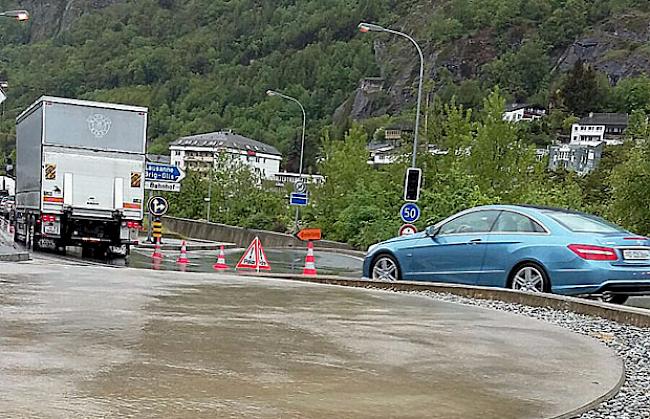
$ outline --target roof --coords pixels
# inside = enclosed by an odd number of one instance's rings
[[[514,103],[506,105],[505,112],[510,112],[521,109],[530,108],[542,110],[546,110],[544,108],[540,106],[523,103]]]
[[[47,102],[79,106],[94,107],[98,108],[118,110],[135,112],[148,113],[148,108],[136,106],[90,101],[66,98],[47,96],[42,96],[19,115],[16,119],[18,121],[22,119],[26,115],[39,106],[42,102]]]
[[[170,156],[166,155],[146,154],[146,160],[149,162],[161,164],[170,164],[171,158]]]
[[[594,149],[602,148],[605,141],[591,141],[589,142],[576,144],[574,143],[566,143],[555,145],[549,146],[549,151],[556,151],[569,149],[570,150]]]
[[[578,121],[578,125],[616,125],[627,126],[629,117],[628,118],[628,114],[618,113],[590,113],[588,116],[584,117]]]
[[[219,131],[217,132],[207,133],[183,137],[172,142],[169,146],[182,146],[205,147],[215,148],[220,147],[233,148],[246,151],[250,150],[263,153],[281,156],[281,153],[274,147],[269,145],[243,136],[229,131]]]
[[[383,149],[390,148],[396,148],[394,144],[386,143],[377,143],[371,142],[371,143],[367,145],[367,150],[372,152],[373,151],[379,151]]]
[[[400,121],[396,122],[393,122],[387,125],[384,129],[387,130],[400,130],[406,132],[413,132],[414,130],[414,124],[411,122],[407,122]]]

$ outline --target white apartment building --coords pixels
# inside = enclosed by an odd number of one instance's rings
[[[590,113],[587,117],[583,118],[577,123],[572,125],[570,144],[579,145],[595,146],[603,142],[608,145],[618,145],[623,144],[625,131],[628,125],[628,114],[604,113]]]
[[[220,161],[228,161],[239,162],[249,167],[265,179],[274,180],[279,172],[282,159],[281,153],[274,147],[229,131],[220,131],[179,138],[170,144],[171,163],[185,170],[206,171],[216,167]]]

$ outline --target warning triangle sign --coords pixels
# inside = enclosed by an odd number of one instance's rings
[[[267,270],[271,270],[271,267],[266,256],[260,240],[257,236],[249,246],[236,266],[237,269],[246,269]]]

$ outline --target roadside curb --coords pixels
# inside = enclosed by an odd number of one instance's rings
[[[292,274],[283,274],[261,273],[256,276],[342,286],[381,289],[397,291],[427,291],[452,294],[465,297],[487,300],[495,300],[535,307],[546,307],[558,310],[565,310],[580,314],[602,318],[626,325],[644,328],[650,328],[650,310],[611,304],[572,297],[550,294],[537,294],[498,288],[468,286],[452,284],[410,282],[402,281],[393,283],[351,278],[327,276],[309,277]],[[242,275],[251,275],[247,272]]]
[[[1,254],[0,255],[0,262],[20,262],[29,261],[31,258],[28,252],[16,252],[15,253]]]
[[[624,360],[619,357],[622,373],[619,381],[611,390],[594,400],[582,406],[560,415],[548,419],[572,419],[597,408],[601,404],[615,397],[619,392],[626,381],[626,373]]]
[[[228,249],[236,248],[235,243],[215,243],[209,244],[187,244],[186,247],[187,251],[214,250],[219,250],[220,246],[224,245],[223,246]],[[177,244],[162,244],[160,248],[162,250],[173,250],[180,251],[181,247],[181,243]],[[149,249],[153,250],[156,246],[154,244],[146,243],[135,246],[136,249]]]

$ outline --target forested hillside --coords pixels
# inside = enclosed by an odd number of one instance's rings
[[[11,130],[11,117],[41,94],[48,94],[132,103],[151,107],[150,138],[153,152],[165,152],[167,143],[178,136],[228,127],[278,146],[285,154],[295,159],[300,113],[290,104],[264,97],[265,89],[279,89],[302,100],[309,114],[308,153],[312,158],[320,146],[321,130],[330,124],[333,111],[353,95],[361,77],[385,75],[386,95],[371,107],[375,111],[352,116],[365,117],[399,113],[412,105],[417,62],[413,50],[405,41],[380,35],[359,35],[355,27],[360,20],[375,21],[412,33],[424,46],[431,89],[437,91],[446,103],[455,94],[459,103],[479,107],[485,94],[497,83],[510,98],[547,103],[553,83],[581,57],[610,74],[611,82],[646,70],[650,54],[648,26],[649,6],[646,0],[347,0],[154,0],[50,1],[27,0],[23,2],[0,1],[2,8],[25,7],[32,11],[33,19],[25,26],[9,21],[1,22],[0,72],[11,84],[3,132]],[[586,38],[600,40],[595,51],[575,51],[574,42]]]

